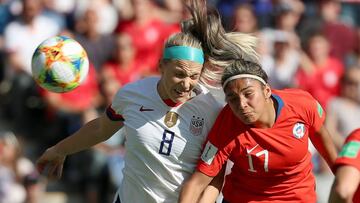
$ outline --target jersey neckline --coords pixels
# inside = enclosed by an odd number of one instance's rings
[[[277,101],[277,108],[275,112],[276,112],[275,119],[275,124],[280,115],[282,109],[284,105],[284,101],[281,98],[281,97],[275,94],[272,94],[271,96],[275,101],[276,103]]]

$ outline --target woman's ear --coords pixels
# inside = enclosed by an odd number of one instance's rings
[[[266,84],[264,88],[264,94],[266,99],[270,98],[272,93],[271,88],[269,85],[270,84]]]

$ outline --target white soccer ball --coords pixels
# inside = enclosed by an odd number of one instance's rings
[[[32,75],[35,81],[43,88],[50,91],[60,93],[70,91],[79,86],[83,82],[87,75],[89,70],[89,61],[86,53],[82,46],[75,40],[65,36],[56,36],[43,41],[36,49],[32,58]]]

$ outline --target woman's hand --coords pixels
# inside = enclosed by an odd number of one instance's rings
[[[57,151],[55,146],[52,147],[47,149],[36,162],[36,166],[40,174],[44,175],[50,179],[59,179],[61,178],[63,166],[65,159],[66,156]]]

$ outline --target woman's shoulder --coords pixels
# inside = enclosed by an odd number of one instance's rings
[[[294,89],[296,88],[292,89],[274,90],[272,92],[273,96],[278,96],[277,100],[280,100],[283,106],[283,107],[292,109],[293,111],[298,113],[299,110],[309,109],[307,108],[311,106],[314,106],[309,104],[314,104],[314,105],[318,103],[316,99],[308,92],[300,89]]]
[[[272,92],[273,94],[277,95],[282,98],[284,99],[299,100],[306,98],[312,98],[311,94],[308,92],[304,90],[295,88],[291,88],[287,89],[281,89],[283,90],[273,89]]]
[[[120,88],[117,92],[116,95],[117,98],[126,98],[130,100],[131,100],[135,97],[147,97],[155,94],[157,85],[158,80],[160,79],[157,77],[149,77],[147,78],[139,79],[139,80],[132,82],[128,83]]]

